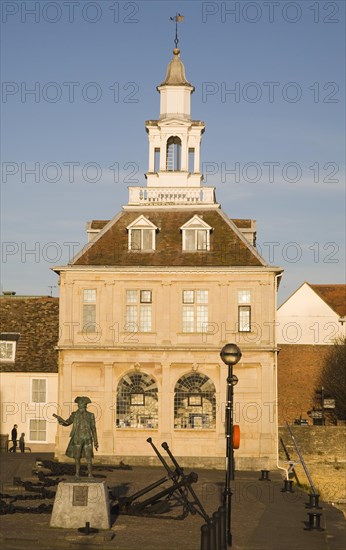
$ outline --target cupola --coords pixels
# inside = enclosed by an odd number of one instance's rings
[[[147,187],[129,187],[130,194],[128,207],[140,205],[153,206],[164,206],[179,205],[190,206],[197,205],[218,207],[215,198],[214,187],[201,187],[202,177],[200,169],[200,155],[201,141],[205,128],[204,121],[191,119],[191,95],[196,88],[186,79],[185,69],[178,46],[177,23],[184,18],[178,14],[172,20],[176,22],[176,30],[175,47],[173,51],[173,57],[168,64],[165,79],[156,87],[160,95],[160,112],[158,120],[146,120],[146,129],[149,141],[149,165],[146,175]]]

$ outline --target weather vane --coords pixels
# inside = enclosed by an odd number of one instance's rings
[[[178,36],[178,22],[182,22],[184,20],[184,16],[178,13],[177,12],[176,16],[170,18],[171,21],[175,21],[176,25],[176,29],[175,38],[174,43],[175,41],[175,47],[177,50],[179,41]]]

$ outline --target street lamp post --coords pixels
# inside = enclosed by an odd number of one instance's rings
[[[226,538],[228,547],[232,547],[231,518],[231,499],[232,495],[231,488],[231,482],[234,478],[234,459],[233,436],[233,387],[237,384],[238,379],[233,373],[233,366],[238,363],[242,356],[242,354],[238,346],[235,344],[228,343],[221,349],[220,356],[222,360],[228,367],[227,387],[226,406],[226,420],[225,424],[226,430],[226,473],[224,493],[224,502],[226,509]]]

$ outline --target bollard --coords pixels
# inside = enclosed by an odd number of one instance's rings
[[[227,550],[226,533],[226,507],[223,505],[218,508],[218,510],[212,514],[212,518],[206,523],[201,526],[201,543],[200,550]]]
[[[308,512],[308,515],[309,519],[308,526],[304,529],[310,531],[315,530],[320,531],[324,531],[324,529],[320,527],[320,522],[322,514],[321,512]]]
[[[282,491],[280,492],[287,492],[294,493],[293,486],[293,480],[285,479],[284,482],[284,488],[280,490]]]
[[[79,532],[85,535],[89,535],[93,534],[98,533],[98,529],[97,529],[90,527],[90,522],[86,522],[85,527],[81,528],[78,529]]]
[[[226,508],[224,505],[220,506],[218,510],[220,513],[220,521],[221,541],[221,547],[220,545],[221,550],[227,550],[226,533]]]
[[[309,496],[309,503],[306,504],[306,508],[311,508],[322,509],[321,505],[320,507],[319,504],[319,500],[320,494],[314,493],[310,493]]]
[[[210,550],[218,550],[216,545],[217,545],[216,526],[214,519],[210,519],[209,524],[209,533],[210,539],[209,537],[210,545]]]
[[[210,545],[209,527],[208,524],[203,524],[201,527],[201,545],[200,549],[203,550],[211,550]]]
[[[215,512],[214,512],[212,517],[215,525],[215,529],[216,541],[215,550],[221,550],[221,515],[219,511],[219,510]]]
[[[272,481],[269,478],[269,472],[271,471],[264,469],[262,470],[261,471],[261,478],[258,479],[261,481]]]
[[[218,510],[212,514],[212,518],[206,523],[201,526],[201,543],[200,550],[227,550],[226,537],[226,510],[225,506],[220,506]]]

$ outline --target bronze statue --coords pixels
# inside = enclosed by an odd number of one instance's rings
[[[75,401],[78,405],[78,410],[74,411],[67,420],[53,413],[53,415],[61,425],[66,426],[73,424],[72,430],[70,436],[70,440],[65,454],[69,457],[75,459],[76,469],[76,477],[79,477],[80,471],[80,459],[84,457],[87,461],[88,476],[93,478],[92,471],[93,445],[97,451],[98,447],[98,443],[95,420],[95,415],[87,410],[87,405],[92,402],[89,397],[81,396],[83,397],[76,397]]]

